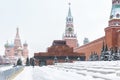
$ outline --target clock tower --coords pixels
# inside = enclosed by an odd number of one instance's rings
[[[70,47],[74,48],[78,47],[78,43],[76,34],[74,34],[74,27],[73,22],[73,18],[71,14],[71,10],[70,6],[71,4],[69,2],[69,7],[68,14],[66,18],[66,25],[65,32],[63,36],[63,40],[65,40],[67,45]]]

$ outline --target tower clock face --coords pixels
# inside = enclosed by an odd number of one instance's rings
[[[68,28],[68,29],[71,33],[72,29],[72,28]]]
[[[69,18],[69,21],[71,21],[71,18]]]

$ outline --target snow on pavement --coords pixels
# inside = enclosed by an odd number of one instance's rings
[[[24,70],[13,80],[120,80],[120,62],[110,61],[112,62],[89,62],[85,61],[87,62],[83,62],[67,63],[61,63],[56,65],[48,66],[38,67],[40,66],[35,66],[34,68],[32,67],[25,67]]]
[[[89,79],[85,79],[84,76],[76,74],[77,73],[68,72],[60,70],[53,69],[46,66],[45,67],[41,67],[35,66],[37,67],[32,68],[34,67],[25,67],[25,69],[13,80],[24,80],[22,79],[27,80],[66,80],[64,79],[69,80],[80,80],[81,77],[82,79],[83,80],[87,80]]]
[[[23,71],[21,73],[16,76],[14,80],[34,80],[32,76],[33,76],[33,71],[32,67],[25,67]]]
[[[34,78],[34,79],[39,80],[80,80],[81,77],[82,79],[83,80],[87,80],[89,79],[85,79],[84,76],[76,74],[77,73],[68,72],[61,70],[53,69],[49,67],[37,67],[34,69],[35,73],[36,74],[40,74],[39,75],[35,75]],[[38,78],[38,76],[39,76],[39,77]]]

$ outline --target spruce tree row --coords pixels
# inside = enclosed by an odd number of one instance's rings
[[[26,60],[25,66],[30,66],[30,65],[34,66],[35,64],[34,58],[30,58],[29,60],[28,56]],[[23,66],[22,61],[20,57],[17,61],[17,65],[16,63],[17,66],[22,66],[22,64]]]

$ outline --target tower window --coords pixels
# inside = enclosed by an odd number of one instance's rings
[[[116,17],[119,18],[120,16],[119,14],[116,14]]]

